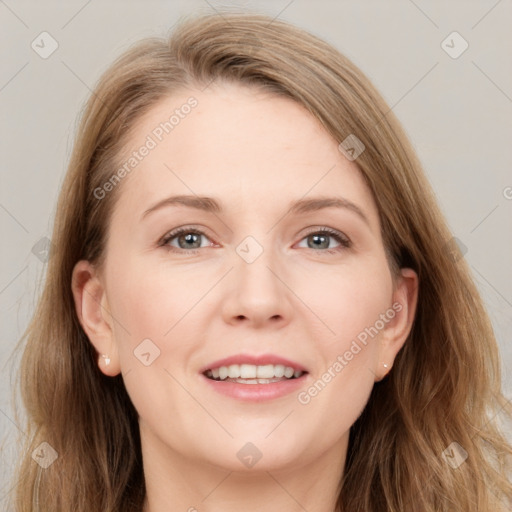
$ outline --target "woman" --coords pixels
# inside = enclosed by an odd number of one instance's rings
[[[397,119],[362,72],[328,44],[297,28],[261,15],[203,16],[181,24],[168,40],[148,39],[128,50],[103,76],[85,108],[57,211],[46,283],[36,314],[27,330],[20,383],[30,425],[17,480],[17,511],[145,511],[189,510],[428,511],[492,512],[509,508],[512,487],[507,478],[512,450],[495,423],[495,415],[511,410],[501,393],[499,356],[492,328],[465,262],[456,249],[421,167]]]

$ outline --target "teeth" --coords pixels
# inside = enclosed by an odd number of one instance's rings
[[[240,369],[239,365],[235,364],[234,365],[230,365],[228,368],[228,377],[231,378],[239,378],[240,376]]]
[[[242,364],[241,366],[240,364],[240,377],[243,379],[252,379],[256,378],[257,374],[257,367],[253,365],[246,364]]]
[[[219,376],[220,380],[225,380],[228,376],[228,367],[224,366],[222,366],[218,369],[219,373]],[[213,369],[212,372],[213,374]]]
[[[271,379],[245,379],[239,378],[241,379],[233,379],[232,381],[239,383],[246,384],[266,384],[274,382],[278,382],[282,380],[282,379],[275,378]],[[231,379],[227,379],[230,380],[231,382]]]
[[[285,366],[283,365],[275,365],[274,368],[274,373],[275,377],[283,377],[285,374]]]
[[[285,367],[284,377],[289,378],[293,377],[294,373],[294,369],[290,367]]]
[[[304,372],[282,365],[273,365],[271,364],[258,366],[249,364],[234,364],[227,366],[222,366],[218,368],[211,369],[206,371],[207,376],[216,380],[224,380],[229,379],[238,382],[250,384],[276,382],[284,379],[299,378]]]
[[[265,365],[263,366],[258,366],[257,369],[257,377],[260,378],[270,378],[274,377],[274,366],[272,365]]]

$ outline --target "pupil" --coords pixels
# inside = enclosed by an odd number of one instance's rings
[[[186,243],[194,243],[195,241],[195,245],[191,246],[194,248],[200,247],[200,242],[199,245],[197,243],[199,239],[199,235],[198,234],[194,234],[188,233],[190,234],[183,235],[180,237],[180,241],[185,240]]]
[[[312,235],[313,243],[313,245],[310,245],[310,248],[316,248],[320,247],[324,248],[328,248],[329,244],[328,237],[324,235]],[[319,243],[316,242],[321,242]]]

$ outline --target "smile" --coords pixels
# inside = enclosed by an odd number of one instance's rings
[[[228,366],[222,366],[206,370],[204,374],[207,378],[218,381],[235,382],[242,384],[267,384],[300,378],[305,372],[298,369],[280,364],[252,365],[254,364],[233,364]]]
[[[309,373],[304,366],[297,362],[281,356],[272,354],[249,354],[245,353],[230,356],[211,362],[200,369],[201,378],[208,388],[221,395],[244,402],[261,402],[276,399],[288,395],[292,395],[305,385],[309,377]]]

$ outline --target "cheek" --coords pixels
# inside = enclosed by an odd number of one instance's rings
[[[339,422],[348,422],[348,426],[355,421],[364,408],[374,383],[374,371],[379,355],[379,338],[390,319],[386,315],[391,308],[392,282],[387,268],[379,263],[373,265],[366,261],[365,265],[348,267],[331,273],[328,281],[324,279],[317,280],[308,288],[311,310],[318,311],[321,319],[330,329],[317,338],[315,349],[318,358],[311,384],[298,398],[299,403],[307,407],[316,408],[331,416],[339,429]]]
[[[297,287],[298,295],[305,298],[306,305],[322,320],[325,328],[318,338],[331,358],[349,349],[351,340],[357,339],[364,344],[365,340],[369,342],[376,337],[375,325],[380,332],[385,324],[380,320],[382,315],[391,307],[392,289],[392,282],[388,267],[378,259],[372,260],[370,258],[356,262],[352,265],[344,265],[336,269],[330,268],[314,272],[306,273],[297,279],[301,284]]]
[[[189,417],[190,397],[180,384],[186,382],[186,365],[203,337],[203,330],[190,321],[193,306],[204,293],[200,286],[194,286],[185,274],[176,269],[162,266],[148,265],[142,259],[126,261],[112,269],[109,295],[112,296],[112,312],[115,317],[115,336],[126,388],[131,400],[140,416],[153,426],[165,423],[170,431],[184,435],[180,428],[191,427]]]
[[[113,315],[123,322],[130,334],[131,341],[135,342],[138,339],[149,338],[157,340],[168,340],[180,320],[184,318],[198,300],[207,290],[210,285],[208,280],[203,279],[192,272],[184,270],[178,266],[174,268],[164,261],[154,263],[152,259],[142,257],[124,261],[111,270],[111,279],[109,288],[109,303],[112,295],[111,307]]]
[[[312,452],[321,448],[327,449],[348,432],[364,410],[374,385],[374,377],[368,369],[364,350],[345,366],[341,362],[338,366],[334,363],[315,379],[311,379],[310,385],[297,396],[300,408],[296,418],[302,418],[312,434],[321,432],[321,437],[315,436],[310,448]]]

